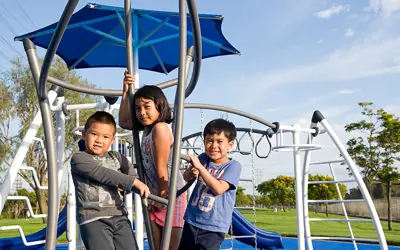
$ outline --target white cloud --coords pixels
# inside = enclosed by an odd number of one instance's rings
[[[269,72],[264,76],[259,87],[265,88],[264,82],[269,84],[265,87],[275,86],[280,84],[291,83],[299,83],[306,82],[311,83],[315,82],[338,81],[360,79],[373,76],[388,74],[400,73],[400,63],[395,60],[396,55],[395,51],[400,52],[400,37],[383,39],[379,36],[372,39],[365,39],[364,43],[354,45],[348,49],[344,50],[338,50],[331,53],[314,63],[309,64],[287,69],[283,69]]]
[[[395,12],[400,11],[400,1],[396,0],[370,0],[370,3],[368,8],[365,9],[370,10],[372,10],[376,12],[378,11],[382,11],[383,14],[387,16],[390,15]]]
[[[319,44],[323,42],[325,40],[321,39],[316,42]]]
[[[343,11],[349,11],[349,6],[339,5],[334,5],[329,9],[321,11],[315,13],[313,14],[319,18],[326,19],[327,19],[331,17],[332,15],[341,13]]]
[[[355,33],[353,29],[349,28],[350,29],[346,29],[345,34],[346,37],[350,37],[354,36]]]

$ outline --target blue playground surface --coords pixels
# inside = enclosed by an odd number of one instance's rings
[[[354,247],[352,243],[345,242],[323,241],[318,240],[313,242],[313,246],[315,250],[354,250]],[[282,238],[283,245],[285,250],[297,250],[297,238]],[[236,240],[234,240],[233,245],[233,250],[255,249],[254,247],[247,245]],[[357,244],[358,250],[380,250],[380,245],[364,244]],[[226,249],[230,249],[232,244],[230,239],[226,239],[223,243],[220,250]],[[62,245],[57,245],[57,249],[63,249],[67,250],[68,246],[66,244]],[[399,250],[400,247],[389,246],[388,249],[391,250]],[[148,250],[148,247],[145,241],[144,249]],[[258,248],[261,249],[277,249],[275,248]]]

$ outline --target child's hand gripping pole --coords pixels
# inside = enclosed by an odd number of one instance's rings
[[[147,199],[149,199],[156,202],[161,203],[165,205],[168,205],[168,200],[164,198],[151,194],[148,194],[148,196],[146,200],[146,203],[147,203]],[[133,187],[132,189],[132,193],[133,192],[140,195],[140,191],[137,189]],[[144,205],[148,206],[148,204],[147,204]]]
[[[163,198],[152,194],[148,194],[148,196],[146,200],[145,199],[146,203],[147,203],[147,199],[166,205],[168,205],[168,199]],[[184,193],[194,182],[197,179],[195,178],[191,180],[186,184],[186,185],[179,190],[177,192],[177,197]],[[180,158],[186,161],[191,162],[191,158],[187,155],[183,154],[181,154]],[[132,192],[141,195],[140,191],[137,189],[133,187],[132,188]],[[148,206],[148,204],[146,204],[144,205]]]
[[[181,189],[177,191],[177,193],[176,197],[178,197],[190,188],[194,182],[195,182],[196,178],[194,178],[192,179],[185,184]],[[180,158],[188,162],[191,162],[191,158],[187,155],[183,154],[181,154]]]

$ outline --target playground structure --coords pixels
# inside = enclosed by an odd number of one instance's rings
[[[370,196],[354,162],[324,116],[317,110],[312,116],[309,129],[295,125],[284,125],[277,122],[272,123],[248,113],[226,107],[207,104],[192,104],[184,103],[185,98],[191,94],[196,86],[200,69],[202,54],[202,41],[199,18],[194,0],[187,0],[192,26],[193,46],[188,49],[187,40],[187,28],[186,1],[180,0],[179,5],[179,45],[179,75],[177,79],[158,84],[162,88],[178,85],[174,105],[174,115],[175,119],[173,161],[170,181],[166,225],[163,233],[162,250],[168,249],[172,222],[173,204],[176,198],[176,193],[170,190],[176,190],[176,176],[180,166],[181,152],[185,150],[184,143],[190,143],[190,138],[197,138],[199,133],[183,137],[183,109],[217,110],[244,117],[262,125],[264,129],[244,128],[239,130],[250,136],[253,144],[248,152],[240,149],[240,137],[237,142],[237,153],[254,157],[267,158],[269,154],[262,154],[258,147],[260,140],[266,140],[270,143],[272,152],[289,152],[293,153],[296,197],[297,229],[297,250],[314,249],[315,240],[331,240],[350,241],[354,249],[358,249],[358,242],[377,242],[380,249],[388,249],[382,227]],[[0,227],[1,230],[19,230],[21,237],[10,239],[0,239],[0,249],[15,249],[19,248],[36,249],[45,245],[45,249],[55,249],[57,237],[63,232],[67,231],[68,249],[76,249],[75,196],[70,174],[67,179],[68,189],[68,204],[59,214],[58,206],[61,195],[59,192],[62,182],[63,171],[70,171],[63,166],[64,152],[65,116],[73,110],[79,115],[79,110],[96,109],[104,110],[112,113],[117,107],[116,98],[122,94],[120,90],[91,89],[75,86],[48,76],[49,68],[78,1],[69,0],[58,24],[53,27],[48,44],[39,44],[48,49],[41,70],[39,66],[34,42],[30,38],[32,33],[16,38],[23,42],[37,90],[40,110],[35,116],[28,130],[0,189],[0,210],[1,212],[7,199],[26,199],[22,197],[9,197],[10,190],[19,170],[35,170],[27,166],[23,166],[24,157],[40,126],[44,126],[48,169],[48,187],[40,187],[48,190],[49,211],[47,228],[34,234],[25,237],[22,228],[18,226]],[[329,221],[329,219],[309,218],[308,207],[309,203],[342,203],[345,218],[334,220],[347,222],[350,238],[312,237],[310,227],[310,221]],[[257,249],[286,248],[279,234],[261,230],[247,221],[235,209],[232,221],[232,238]],[[120,16],[119,21],[125,32],[126,63],[129,73],[138,76],[139,63],[138,46],[132,46],[133,41],[138,41],[138,26],[131,23],[137,19],[131,17],[130,0],[125,0],[124,19]],[[147,210],[143,205],[147,203],[135,193],[135,232],[140,249],[144,249],[143,232],[143,223],[146,228],[148,249],[154,249]],[[311,162],[311,152],[321,149],[320,145],[313,143],[314,137],[329,136],[343,158],[318,162]],[[340,199],[336,200],[309,200],[307,192],[309,184],[327,184],[336,186]],[[66,104],[60,88],[96,95],[108,96],[102,102],[90,104]],[[371,219],[349,219],[344,206],[344,202],[365,202],[369,208]],[[320,164],[329,165],[334,181],[308,182],[309,166]],[[378,239],[361,239],[354,236],[351,225],[352,222],[373,222]],[[364,198],[359,200],[344,200],[340,195],[338,183],[355,182],[360,189]],[[336,180],[333,164],[337,164],[341,167],[348,167],[352,172],[352,180]],[[128,150],[124,144],[126,155],[132,159],[140,159],[139,147],[133,147],[134,153]],[[132,195],[126,197],[126,205],[132,219]],[[113,150],[119,150],[119,140],[128,134],[117,134],[117,138],[113,146]],[[51,112],[56,112],[56,135],[53,134]],[[193,60],[194,64],[191,80],[185,89],[188,78],[189,68]],[[133,145],[139,145],[139,134],[133,131]],[[141,161],[136,161],[139,176],[142,180]],[[46,81],[55,84],[50,90],[46,91]],[[253,134],[259,134],[261,138],[256,142],[252,138]],[[138,85],[130,88],[130,96],[132,96]],[[301,142],[301,135],[306,135],[306,142]],[[168,20],[161,22],[160,26],[168,24]],[[46,215],[34,215],[30,208],[30,214],[34,217]],[[195,150],[195,144],[186,146]],[[38,33],[47,33],[44,29]],[[79,123],[75,131],[79,132]],[[304,151],[304,160],[300,157]],[[80,63],[74,62],[75,67]]]

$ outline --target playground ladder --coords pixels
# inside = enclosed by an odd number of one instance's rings
[[[311,124],[311,128],[314,128],[316,133],[312,136],[318,136],[317,122],[321,124],[324,130],[321,134],[327,133],[344,159],[339,159],[317,162],[310,162],[311,152],[307,151],[304,156],[303,179],[302,193],[303,195],[303,203],[304,207],[303,212],[306,245],[307,245],[308,250],[313,250],[312,240],[329,240],[352,241],[355,250],[358,250],[357,242],[366,242],[379,243],[382,250],[386,250],[388,249],[386,241],[380,221],[370,195],[356,166],[345,148],[332,128],[319,111],[314,112],[313,120]],[[350,237],[312,237],[310,230],[310,221],[318,222],[322,221],[331,222],[345,222],[348,228]],[[340,203],[341,205],[344,217],[343,219],[337,218],[309,218],[308,204],[327,203],[329,204]],[[324,184],[335,185],[336,191],[339,199],[327,200],[308,200],[308,186],[313,184]],[[355,238],[350,222],[373,222],[378,239]],[[345,203],[353,203],[356,202],[365,203],[369,208],[371,219],[353,219],[349,218],[346,208]],[[328,164],[333,180],[329,181],[308,181],[309,166],[319,166]],[[344,200],[340,191],[339,184],[344,184],[346,183],[356,183],[362,194],[363,198],[361,199],[354,199]],[[346,166],[352,171],[352,176],[350,179],[338,180],[334,170],[333,164],[341,166]],[[313,137],[309,136],[308,139],[308,143],[312,143]]]
[[[302,128],[298,125],[288,126],[281,126],[276,135],[276,146],[271,150],[280,151],[293,152],[294,157],[296,202],[297,218],[298,250],[313,250],[312,240],[334,240],[349,241],[353,242],[354,249],[358,250],[356,242],[358,241],[379,243],[382,250],[388,250],[387,245],[380,221],[371,198],[359,172],[358,171],[354,162],[348,154],[346,149],[340,141],[336,134],[326,120],[319,111],[315,111],[310,128]],[[321,145],[312,144],[313,137],[327,133],[343,157],[343,159],[337,160],[310,163],[311,151],[321,149]],[[340,237],[312,237],[310,230],[310,221],[346,222],[350,233],[350,238]],[[317,218],[309,218],[308,205],[317,203],[341,203],[345,219]],[[335,185],[339,200],[308,200],[308,184],[326,184]],[[350,222],[373,222],[378,238],[379,239],[364,239],[354,237]],[[328,164],[330,168],[333,179],[333,181],[318,181],[308,182],[309,165],[320,165],[322,164]],[[344,203],[361,202],[366,203],[370,211],[371,219],[349,219]],[[344,200],[340,193],[339,183],[357,183],[360,190],[363,195],[363,199]],[[337,180],[332,164],[336,163],[345,164],[351,169],[353,179],[341,180]],[[284,143],[284,134],[292,134],[293,144],[289,143]],[[307,144],[300,144],[300,133],[307,133]],[[303,168],[301,166],[300,152],[304,152]],[[317,127],[318,122],[322,125],[323,129]]]

